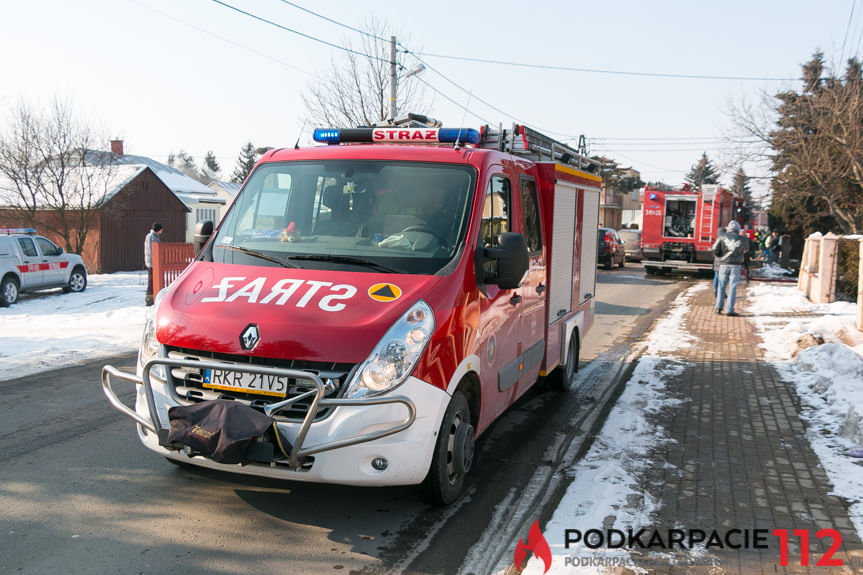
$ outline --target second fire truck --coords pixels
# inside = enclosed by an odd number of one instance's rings
[[[712,247],[722,229],[742,210],[743,200],[730,191],[719,186],[704,184],[701,189],[693,189],[688,186],[678,189],[646,187],[644,191],[642,234],[643,265],[647,274],[662,274],[673,270],[694,271],[714,269]]]

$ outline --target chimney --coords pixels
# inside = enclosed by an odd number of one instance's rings
[[[122,156],[124,155],[124,151],[123,140],[115,139],[110,141],[111,146],[111,150],[115,155]]]

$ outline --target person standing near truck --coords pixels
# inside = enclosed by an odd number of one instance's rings
[[[740,225],[735,221],[731,221],[726,228],[726,234],[719,237],[713,245],[714,256],[719,259],[719,278],[717,288],[715,310],[717,314],[721,314],[726,298],[726,288],[727,290],[727,304],[725,308],[726,316],[739,316],[734,310],[736,299],[736,290],[741,274],[741,267],[744,263],[746,254],[750,251],[749,238],[740,235]]]
[[[163,226],[158,222],[153,224],[151,231],[146,236],[144,242],[144,254],[145,266],[148,272],[147,287],[145,298],[145,304],[149,306],[153,305],[153,268],[152,260],[153,244],[160,241],[160,236],[163,230]]]

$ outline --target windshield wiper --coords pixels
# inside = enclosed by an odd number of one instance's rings
[[[396,269],[367,259],[356,257],[319,254],[313,255],[302,255],[288,256],[292,260],[300,260],[319,261],[350,264],[358,265],[374,269],[378,271],[393,273],[404,273],[403,270]]]
[[[296,268],[299,267],[287,261],[273,257],[259,251],[239,246],[225,245],[217,245],[214,247],[235,251],[275,263],[283,267],[292,268]]]

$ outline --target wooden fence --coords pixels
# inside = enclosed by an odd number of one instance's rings
[[[153,293],[158,294],[161,289],[171,284],[185,269],[195,256],[193,243],[172,243],[154,242],[153,247]]]

